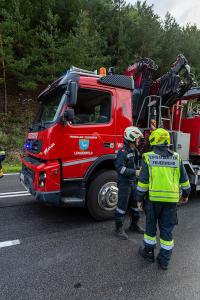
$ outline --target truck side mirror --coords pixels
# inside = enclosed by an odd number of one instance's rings
[[[69,121],[73,121],[74,117],[74,109],[70,108],[69,108],[66,110],[65,111],[63,116],[64,122]]]
[[[69,94],[68,103],[66,103],[70,106],[72,106],[76,105],[77,101],[77,98],[78,86],[77,82],[71,81],[69,87]]]

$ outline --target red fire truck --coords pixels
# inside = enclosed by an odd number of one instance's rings
[[[114,169],[114,161],[117,152],[123,145],[123,134],[126,127],[133,124],[145,128],[144,133],[152,131],[152,123],[165,126],[173,126],[176,130],[170,129],[174,138],[175,150],[180,150],[184,156],[185,163],[192,183],[196,189],[200,190],[200,117],[197,106],[195,106],[196,114],[189,115],[185,107],[193,114],[191,107],[187,104],[189,99],[197,99],[200,95],[199,89],[187,94],[184,93],[191,87],[191,83],[179,83],[178,90],[169,93],[169,88],[161,95],[160,88],[163,78],[153,82],[151,78],[151,71],[156,70],[156,66],[150,61],[142,61],[143,66],[139,65],[138,71],[134,79],[128,76],[113,74],[102,76],[97,75],[93,72],[73,68],[54,82],[44,91],[38,97],[40,108],[27,135],[25,143],[25,154],[22,158],[22,170],[20,176],[21,181],[36,200],[53,205],[70,207],[75,206],[80,207],[87,206],[92,216],[98,220],[105,219],[111,217],[116,206],[117,200],[117,175]],[[182,104],[174,108],[173,104],[182,98]],[[189,158],[189,145],[193,159]],[[164,105],[170,98],[169,106]],[[189,134],[182,134],[182,129]],[[162,108],[167,111],[162,114]],[[192,137],[190,145],[190,133]],[[164,81],[166,88],[166,77]],[[184,61],[184,66],[188,67]],[[161,103],[162,99],[166,101]]]

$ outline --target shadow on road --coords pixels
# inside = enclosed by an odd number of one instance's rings
[[[33,236],[44,234],[49,234],[57,232],[64,232],[80,228],[84,231],[87,227],[92,229],[106,226],[110,226],[108,222],[98,223],[93,219],[85,208],[64,208],[50,207],[37,202],[31,197],[24,197],[24,199],[13,199],[11,205],[6,204],[0,208],[0,223],[1,225],[0,240]],[[187,205],[180,206],[179,211],[186,213],[190,211],[190,210],[199,209],[200,205],[200,192],[198,194],[192,197]]]
[[[92,228],[101,224],[93,219],[85,208],[63,208],[51,207],[32,201],[33,202],[26,205],[25,203],[12,206],[6,206],[0,209],[0,222],[1,226],[0,237],[0,241],[4,240],[34,236],[44,234],[49,234],[57,232],[64,232],[81,228],[83,230],[87,227]]]

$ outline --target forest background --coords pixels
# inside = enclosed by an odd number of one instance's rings
[[[127,66],[133,63],[140,57],[151,57],[159,67],[156,78],[168,71],[179,53],[183,53],[187,58],[196,77],[196,81],[200,83],[200,62],[199,58],[200,48],[200,30],[194,25],[188,24],[182,28],[168,12],[162,21],[155,12],[153,7],[145,2],[138,1],[133,5],[127,4],[125,0],[0,0],[0,144],[6,149],[7,157],[4,166],[7,171],[19,171],[19,155],[23,148],[24,138],[26,129],[30,124],[37,109],[37,103],[36,99],[39,92],[57,77],[63,74],[72,65],[94,71],[102,66],[108,67],[115,66],[117,73],[123,73]]]

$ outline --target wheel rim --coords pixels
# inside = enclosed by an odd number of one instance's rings
[[[98,202],[100,207],[107,211],[112,211],[116,207],[118,199],[118,192],[117,183],[115,182],[109,182],[105,184],[101,187],[101,188],[98,195]]]

